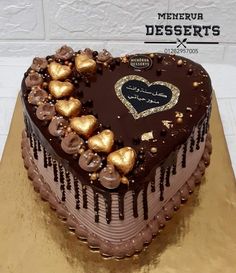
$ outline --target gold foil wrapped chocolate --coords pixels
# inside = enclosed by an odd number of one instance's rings
[[[102,152],[109,153],[111,150],[114,143],[114,133],[110,130],[103,130],[102,132],[89,138],[88,140],[88,144],[89,148],[97,152]]]
[[[80,100],[76,99],[72,97],[70,97],[69,100],[58,100],[55,105],[56,111],[60,114],[66,117],[70,117],[75,116],[79,114],[81,108],[81,104]]]
[[[92,115],[83,115],[83,116],[71,118],[70,125],[72,129],[80,135],[85,136],[83,137],[89,138],[96,128],[97,126],[97,118]]]
[[[89,58],[87,54],[77,54],[75,58],[75,64],[76,70],[80,73],[92,73],[96,72],[96,63],[93,59]]]
[[[48,67],[48,71],[53,80],[65,80],[71,73],[71,68],[69,66],[60,64],[54,61],[55,62],[51,62]]]
[[[107,158],[107,161],[111,164],[112,164],[120,171],[125,174],[126,174],[132,170],[134,166],[136,158],[136,153],[134,149],[130,147],[124,147],[109,154]]]
[[[73,91],[74,87],[70,82],[63,82],[56,80],[51,80],[49,84],[49,90],[52,95],[56,98],[58,99],[63,97],[71,95]]]

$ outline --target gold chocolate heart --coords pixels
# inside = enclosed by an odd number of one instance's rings
[[[135,150],[130,147],[124,147],[109,154],[107,158],[107,161],[111,164],[112,164],[120,171],[125,174],[126,174],[132,170],[135,163],[136,155]]]
[[[56,98],[62,98],[62,97],[71,95],[72,91],[73,93],[74,85],[69,82],[63,82],[55,80],[53,80],[49,82],[49,90],[52,95]]]
[[[77,54],[75,58],[75,66],[77,71],[81,73],[92,73],[96,72],[96,63],[93,59],[89,58],[86,54]]]
[[[92,115],[84,115],[84,116],[72,118],[70,122],[70,127],[80,135],[84,136],[87,138],[91,136],[97,125],[97,119]]]
[[[110,130],[103,130],[102,132],[96,135],[95,135],[88,139],[88,144],[89,148],[97,152],[102,152],[109,153],[114,143],[114,133]]]
[[[71,73],[71,69],[70,67],[66,65],[62,65],[56,62],[51,62],[48,67],[48,71],[51,76],[53,80],[65,80]]]
[[[81,102],[79,100],[72,97],[70,97],[69,100],[58,100],[55,105],[56,111],[60,114],[66,117],[69,117],[78,115],[80,111],[81,107]]]

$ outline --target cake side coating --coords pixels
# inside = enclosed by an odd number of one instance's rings
[[[130,256],[137,252],[141,251],[145,245],[145,243],[150,243],[153,237],[157,235],[159,231],[163,228],[168,220],[171,219],[175,211],[179,209],[181,202],[185,202],[190,194],[194,191],[195,186],[201,182],[202,175],[204,175],[205,167],[209,165],[210,161],[210,155],[212,151],[211,140],[210,134],[207,135],[206,140],[206,144],[201,159],[193,173],[176,193],[172,195],[172,196],[158,212],[154,217],[150,219],[145,227],[135,236],[131,239],[115,244],[94,234],[89,231],[88,227],[85,227],[84,223],[79,222],[76,218],[65,206],[58,197],[56,197],[54,193],[44,179],[35,163],[34,155],[32,155],[29,140],[25,131],[23,131],[22,138],[22,155],[24,159],[24,164],[28,171],[28,177],[32,180],[35,191],[39,192],[42,199],[47,200],[52,208],[56,210],[59,217],[66,220],[66,223],[69,229],[74,230],[77,237],[83,240],[86,239],[90,248],[95,249],[99,249],[101,254],[107,256],[112,256],[118,258],[123,258],[126,256]]]
[[[24,146],[23,153],[27,166],[32,165],[28,174],[33,179],[36,188],[43,184],[43,192],[47,195],[50,191],[50,199],[60,203],[60,214],[70,214],[76,223],[80,223],[77,231],[80,237],[88,237],[91,246],[94,238],[94,248],[98,245],[96,238],[103,253],[116,256],[124,256],[142,249],[144,242],[150,242],[152,235],[150,229],[153,219],[161,213],[163,217],[170,218],[173,207],[177,208],[180,204],[178,194],[188,195],[186,183],[193,186],[196,179],[200,179],[204,168],[203,159],[208,163],[211,146],[207,137],[211,107],[211,98],[212,88],[209,76],[202,66],[182,57],[157,53],[129,55],[115,59],[105,50],[99,53],[90,49],[74,52],[71,48],[64,46],[53,55],[46,58],[35,58],[30,68],[25,74],[22,84],[22,98],[27,138],[24,135]]]

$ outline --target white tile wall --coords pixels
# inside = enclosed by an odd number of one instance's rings
[[[228,46],[224,48],[224,58],[223,58],[225,63],[234,64],[235,66],[236,62],[236,45],[228,45]]]
[[[108,0],[82,1],[61,1],[53,0],[51,1],[45,1],[46,21],[48,24],[48,37],[51,39],[63,39],[65,38],[74,40],[74,39],[123,40],[138,40],[143,39],[144,28],[145,24],[149,24],[155,21],[156,12],[168,12],[167,0],[158,0],[140,1],[130,0],[126,1],[120,0],[112,1]]]
[[[0,33],[1,40],[12,39],[14,40],[19,39],[44,39],[44,25],[42,5],[42,1],[32,0],[2,0],[0,3]]]
[[[211,76],[220,108],[223,124],[234,168],[236,168],[236,94],[235,90],[236,60],[236,33],[235,29],[236,7],[236,0],[223,1],[219,0],[195,0],[191,1],[185,0],[143,0],[139,1],[133,0],[96,0],[92,1],[72,0],[0,0],[0,7],[0,141],[0,158],[7,135],[17,93],[19,89],[22,76],[34,56],[44,56],[50,54],[63,44],[67,44],[77,49],[88,47],[98,50],[105,48],[111,51],[113,55],[117,55],[135,52],[147,52],[156,51],[163,52],[165,48],[172,48],[172,46],[147,44],[142,43],[147,39],[145,35],[145,24],[199,24],[220,25],[222,34],[218,37],[210,37],[210,41],[219,41],[220,45],[198,45],[199,54],[185,55],[198,62],[204,63]],[[172,12],[176,13],[185,12],[202,12],[204,17],[203,21],[175,21],[171,20],[161,21],[156,19],[157,13],[161,12]],[[151,39],[163,41],[168,38],[158,36]]]
[[[169,12],[174,12],[179,11],[177,12],[198,13],[203,13],[204,18],[200,24],[209,25],[219,25],[221,30],[220,36],[216,36],[211,39],[211,41],[217,41],[225,43],[236,43],[236,32],[234,29],[234,24],[235,20],[234,20],[236,13],[236,0],[229,0],[225,1],[219,0],[191,0],[193,1],[185,0],[169,0]],[[197,36],[195,40],[200,40]],[[194,39],[194,37],[190,37]],[[198,23],[199,25],[199,20]]]
[[[169,46],[144,45],[143,41],[147,38],[145,34],[145,24],[183,24],[187,25],[191,24],[218,25],[221,27],[221,35],[215,38],[211,36],[208,40],[213,41],[219,41],[221,45],[202,46],[198,46],[200,54],[190,56],[200,62],[214,63],[216,62],[223,63],[236,64],[235,48],[236,44],[235,17],[236,19],[236,0],[230,0],[225,1],[217,0],[195,0],[191,1],[185,0],[143,0],[139,1],[133,0],[118,0],[114,1],[110,0],[96,0],[92,1],[70,0],[0,0],[0,56],[16,56],[45,55],[51,53],[60,45],[64,43],[70,44],[79,49],[89,46],[97,49],[104,47],[115,48],[120,53],[132,51],[132,42],[135,43],[136,50],[143,51],[162,51]],[[199,12],[203,13],[204,20],[195,21],[157,20],[157,13],[162,13],[164,12]],[[161,42],[170,38],[159,36],[152,38]],[[191,40],[200,39],[191,36]],[[176,37],[170,37],[175,40]]]

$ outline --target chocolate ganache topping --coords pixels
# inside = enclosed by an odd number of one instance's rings
[[[55,58],[57,59],[66,60],[70,60],[68,59],[72,58],[74,51],[72,48],[66,45],[63,46],[59,49],[56,51]]]
[[[68,154],[75,154],[79,153],[80,150],[84,142],[82,138],[81,138],[76,134],[72,132],[68,134],[62,139],[61,146],[62,150]]]
[[[106,167],[102,169],[99,176],[99,180],[104,187],[108,189],[113,189],[118,187],[120,183],[121,179],[120,175],[118,171],[116,171],[115,167],[112,165],[107,165]]]
[[[31,67],[31,69],[32,69],[39,72],[42,69],[43,70],[47,68],[48,63],[46,59],[46,58],[35,57],[33,60]]]
[[[176,151],[189,137],[195,128],[209,115],[212,89],[210,79],[203,67],[183,57],[157,53],[129,55],[114,59],[111,54],[105,50],[98,52],[88,49],[82,50],[75,53],[70,47],[64,46],[48,59],[48,68],[43,71],[33,72],[27,71],[22,82],[22,94],[26,119],[34,133],[50,154],[85,184],[93,183],[93,187],[104,194],[109,191],[123,193],[130,189],[137,192],[155,178],[155,171],[157,167],[168,168],[176,162]],[[33,93],[33,86],[41,87],[45,92]],[[49,127],[42,123],[43,120],[51,120]]]
[[[96,171],[100,168],[101,164],[101,160],[100,156],[94,153],[93,152],[92,150],[88,150],[84,152],[83,152],[80,157],[79,160],[79,165],[83,170],[88,171],[92,171],[90,172]]]
[[[48,129],[51,135],[59,137],[60,136],[64,136],[66,129],[68,125],[68,121],[66,120],[62,117],[53,117],[48,127]],[[65,137],[64,139],[66,139]]]
[[[112,56],[110,52],[109,52],[105,49],[102,50],[104,51],[99,52],[97,56],[97,61],[102,63],[109,62],[112,60]]]
[[[39,86],[43,83],[43,79],[41,75],[42,74],[36,73],[38,72],[34,72],[30,73],[26,78],[25,81],[26,87],[30,88],[35,86]]]
[[[48,97],[48,93],[44,90],[38,86],[34,86],[30,92],[28,96],[28,101],[29,103],[34,105],[38,105],[46,101]]]
[[[54,117],[56,113],[55,110],[55,106],[49,103],[43,103],[45,104],[40,104],[36,111],[36,115],[39,120],[50,120]]]

